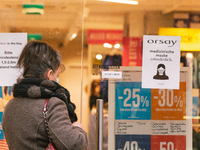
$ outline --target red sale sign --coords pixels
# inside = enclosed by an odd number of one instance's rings
[[[123,39],[123,53],[122,62],[122,66],[142,66],[142,38],[138,37],[127,37]]]
[[[121,43],[123,39],[123,31],[121,30],[88,30],[87,41],[88,44],[102,44],[107,43],[112,44]]]
[[[171,136],[167,135],[157,135],[153,136],[152,134],[151,139],[151,150],[186,150],[186,136],[176,135]]]

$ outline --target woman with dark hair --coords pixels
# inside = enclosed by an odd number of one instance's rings
[[[61,63],[61,57],[58,51],[54,50],[51,46],[43,42],[33,41],[27,44],[24,48],[17,63],[18,67],[23,69],[22,77],[18,77],[17,83],[13,85],[12,89],[14,98],[10,100],[6,106],[3,117],[3,129],[8,146],[10,150],[46,150],[50,138],[56,149],[63,150],[86,150],[87,146],[87,136],[81,124],[77,122],[77,117],[75,112],[75,105],[71,101],[69,91],[56,82],[60,72],[64,70],[64,67]],[[44,110],[45,99],[49,99],[48,110],[46,117],[48,122],[49,134],[49,138],[45,127],[43,110]]]
[[[96,100],[99,99],[100,85],[100,81],[98,80],[94,80],[93,82],[92,80],[91,88],[90,103],[89,102],[90,108],[91,111],[93,109],[91,108],[96,108]]]
[[[165,66],[164,64],[159,64],[157,67],[157,73],[153,78],[153,79],[162,80],[168,80],[169,78],[165,73],[165,69],[166,71]]]

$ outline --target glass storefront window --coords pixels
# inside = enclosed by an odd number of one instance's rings
[[[156,140],[160,142],[162,149],[189,149],[186,145],[186,130],[189,130],[193,133],[193,148],[198,150],[199,126],[199,66],[200,56],[199,52],[200,48],[199,39],[198,28],[200,28],[200,14],[198,7],[200,4],[198,0],[186,1],[182,2],[172,0],[168,1],[160,1],[154,0],[150,1],[144,0],[139,0],[133,4],[125,4],[118,1],[113,2],[104,0],[31,0],[27,1],[23,0],[14,0],[6,1],[2,0],[0,6],[0,27],[1,33],[27,33],[27,41],[36,40],[40,40],[48,43],[58,50],[62,56],[62,61],[65,66],[65,72],[61,73],[59,79],[59,83],[70,91],[71,99],[76,105],[76,112],[78,117],[78,121],[82,123],[88,135],[89,141],[88,150],[95,150],[96,126],[96,99],[103,99],[104,103],[103,136],[103,144],[104,150],[108,149],[109,141],[113,142],[109,136],[113,137],[115,149],[122,150],[120,149],[129,150],[134,148],[153,149],[153,147],[145,146],[144,142],[135,133],[127,131],[127,133],[115,135],[114,130],[109,132],[109,123],[112,123],[113,128],[117,128],[117,124],[124,123],[116,114],[116,110],[121,109],[116,107],[120,103],[116,103],[117,91],[124,91],[124,95],[128,94],[129,89],[131,89],[131,101],[135,101],[138,96],[140,99],[140,103],[150,109],[150,99],[141,98],[142,94],[139,97],[137,89],[133,93],[135,82],[134,75],[124,72],[123,67],[132,68],[142,67],[143,45],[143,35],[152,35],[181,36],[182,39],[181,44],[186,44],[188,49],[180,49],[180,67],[188,67],[192,68],[192,91],[184,91],[194,93],[192,98],[184,101],[191,101],[193,112],[193,116],[187,116],[192,123],[192,127],[189,129],[185,126],[175,126],[185,130],[184,134],[177,134],[182,139],[181,143],[185,143],[184,147],[177,147],[180,143],[173,137],[171,142],[166,140],[169,135],[159,135],[165,141],[159,141],[156,137],[147,144],[153,145],[152,141],[156,142]],[[3,110],[7,103],[12,97],[11,86],[3,86],[0,88],[1,106],[1,110]],[[112,84],[113,76],[118,76],[123,75],[131,76],[130,84],[127,88],[125,83],[115,84],[114,89]],[[128,124],[130,131],[132,125],[137,121],[142,124],[147,122],[141,119],[128,120]],[[121,98],[121,102],[125,100],[124,110],[129,108],[129,100]],[[195,29],[186,34],[186,30],[179,31],[175,29]],[[133,114],[140,110],[139,107],[134,107],[132,112]],[[163,32],[160,31],[166,28],[172,31]],[[122,143],[115,144],[122,138],[124,139]],[[111,106],[115,109],[110,113]],[[149,133],[145,138],[149,140]],[[115,123],[111,118],[117,120]],[[188,107],[185,102],[185,109]],[[115,71],[113,75],[110,71]],[[177,97],[176,102],[180,102]],[[158,123],[167,123],[162,121]],[[119,80],[115,79],[116,83]]]

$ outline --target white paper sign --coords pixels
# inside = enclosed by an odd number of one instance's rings
[[[150,88],[169,89],[179,89],[180,66],[180,47],[181,37],[179,36],[158,36],[144,35],[143,38],[143,54],[142,75],[142,88]]]
[[[0,86],[12,86],[15,82],[16,84],[16,79],[19,77],[20,73],[19,69],[16,68],[17,62],[21,53],[22,50],[27,43],[27,33],[0,33],[0,75],[1,73],[0,80]]]
[[[185,120],[170,120],[166,121],[160,120],[122,120],[117,120],[115,123],[115,133],[118,134],[124,134],[128,135],[132,134],[143,135],[186,135],[186,124]]]
[[[121,79],[122,77],[122,72],[120,71],[102,71],[102,78],[115,79]]]

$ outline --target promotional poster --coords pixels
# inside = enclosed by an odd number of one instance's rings
[[[181,68],[180,72],[180,81],[179,79],[180,88],[176,89],[142,88],[142,67],[122,67],[117,71],[122,71],[122,79],[109,79],[109,103],[113,104],[109,106],[109,130],[108,128],[109,136],[108,140],[109,149],[122,150],[158,150],[163,149],[184,150],[192,148],[192,100],[191,102],[192,94],[192,90],[190,78],[190,74],[191,70],[188,68]]]

